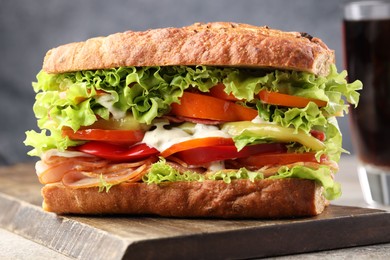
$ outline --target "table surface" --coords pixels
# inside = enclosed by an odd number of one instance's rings
[[[70,259],[70,258],[36,243],[8,231],[0,228],[0,259]],[[390,212],[390,207],[378,206],[372,206],[368,205],[364,202],[363,195],[360,188],[356,170],[357,162],[355,158],[351,156],[343,156],[340,162],[340,170],[336,177],[337,181],[341,183],[343,190],[343,196],[337,200],[331,203],[335,205],[353,206],[382,209]],[[320,257],[324,259],[333,259],[337,257],[339,259],[349,259],[353,255],[355,259],[366,259],[372,257],[376,259],[390,259],[390,243],[383,244],[326,251],[278,257],[282,259],[307,259]]]

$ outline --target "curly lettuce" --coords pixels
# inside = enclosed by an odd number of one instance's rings
[[[297,178],[303,179],[314,180],[324,188],[323,194],[325,198],[329,200],[333,200],[341,196],[341,187],[339,183],[335,182],[333,177],[332,172],[328,166],[321,166],[317,169],[313,169],[308,167],[302,166],[293,166],[291,169],[285,166],[279,167],[278,174],[268,177],[271,179]]]
[[[238,98],[246,100],[246,106],[257,107],[260,117],[269,122],[274,122],[286,127],[290,127],[307,132],[314,128],[323,124],[328,116],[342,113],[347,111],[347,105],[343,99],[352,104],[357,104],[359,97],[360,81],[349,84],[345,80],[346,72],[337,73],[336,67],[332,66],[330,74],[326,77],[318,76],[305,72],[287,71],[277,71],[201,66],[175,66],[157,67],[124,67],[102,70],[90,70],[59,74],[48,74],[42,71],[37,75],[37,82],[33,82],[33,89],[37,92],[36,99],[33,109],[38,121],[38,127],[43,130],[39,133],[32,131],[28,132],[25,144],[33,146],[34,150],[28,154],[38,156],[45,150],[55,147],[61,150],[76,143],[60,135],[62,127],[68,127],[76,131],[81,127],[91,125],[100,118],[107,119],[112,116],[119,118],[130,113],[139,123],[151,124],[153,120],[169,112],[171,104],[179,101],[184,91],[192,86],[203,92],[208,92],[210,88],[220,82],[225,84],[227,93],[231,93]],[[305,108],[284,108],[262,104],[257,97],[258,92],[263,89],[327,101],[327,106],[321,109],[311,103]]]
[[[51,135],[47,135],[46,131],[37,132],[33,131],[28,132],[25,144],[35,147],[29,154],[39,156],[43,151],[55,147],[62,150],[75,144],[67,139],[62,140],[61,131],[62,127],[69,127],[76,131],[81,127],[91,125],[100,118],[107,119],[112,115],[118,115],[122,116],[131,113],[133,117],[141,123],[149,124],[156,118],[168,113],[173,102],[178,102],[184,90],[195,85],[200,91],[207,91],[229,73],[230,69],[209,69],[205,67],[195,67],[175,66],[173,67],[123,67],[115,69],[88,71],[80,71],[72,73],[56,74],[48,74],[42,71],[37,75],[37,82],[33,82],[33,89],[37,92],[36,99],[33,109],[38,121],[38,128],[50,130]],[[102,96],[109,96],[109,98],[102,98]]]
[[[252,181],[266,179],[261,171],[261,169],[257,171],[250,171],[244,168],[236,170],[223,170],[205,174],[188,171],[181,173],[176,169],[165,163],[164,159],[161,160],[153,164],[147,174],[143,176],[143,182],[150,184],[159,184],[167,182],[190,181],[195,181],[202,182],[206,180],[220,180],[226,183],[230,183],[235,180],[244,179]],[[334,181],[332,176],[332,172],[328,166],[321,166],[317,169],[313,169],[305,166],[298,165],[290,168],[282,166],[275,175],[268,177],[269,179],[273,179],[296,178],[314,180],[320,185],[324,187],[323,195],[330,200],[338,198],[341,194],[340,184]]]

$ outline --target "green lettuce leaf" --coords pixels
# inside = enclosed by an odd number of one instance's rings
[[[69,127],[76,131],[81,127],[93,124],[99,117],[107,119],[111,116],[119,118],[131,113],[133,117],[141,123],[151,124],[154,119],[168,113],[172,103],[178,102],[184,91],[192,86],[206,93],[213,86],[220,82],[226,84],[226,93],[233,93],[237,98],[246,99],[248,106],[256,106],[259,112],[260,117],[267,121],[274,122],[287,127],[293,127],[307,132],[325,122],[325,117],[348,110],[343,98],[352,104],[357,104],[359,97],[358,91],[361,87],[361,82],[355,82],[347,85],[345,72],[338,74],[334,65],[328,77],[318,77],[310,73],[291,71],[274,71],[198,66],[191,67],[183,66],[170,66],[168,67],[122,67],[114,69],[87,71],[59,74],[48,74],[42,71],[37,75],[37,82],[33,82],[33,88],[37,92],[36,101],[33,108],[38,121],[39,128],[49,130],[51,139],[58,138],[62,139],[60,132],[62,127]],[[328,102],[327,106],[319,109],[313,103],[302,109],[294,108],[289,109],[262,104],[257,98],[257,94],[262,88],[288,94],[321,99]],[[63,140],[48,140],[49,145],[41,138],[42,143],[28,139],[32,138],[32,134],[28,134],[26,140],[26,144],[34,144],[35,154],[57,144],[59,149],[66,149],[66,144],[71,145],[71,142],[63,142]],[[49,136],[44,133],[40,136]]]
[[[327,123],[322,129],[324,132],[326,136],[325,144],[326,148],[323,150],[317,152],[315,157],[319,160],[322,154],[329,156],[328,157],[328,158],[336,162],[338,162],[342,153],[348,153],[348,151],[344,150],[342,147],[342,134],[338,125],[337,121],[335,117],[329,117],[331,118],[327,118]]]
[[[320,184],[324,189],[323,193],[326,199],[333,200],[341,196],[341,188],[340,184],[334,181],[332,174],[332,172],[329,167],[325,166],[321,166],[316,170],[308,167],[302,166],[295,166],[291,168],[285,167],[287,166],[283,166],[278,170],[278,174],[272,176],[268,178],[272,179],[295,178],[297,178],[313,180]]]
[[[154,183],[155,184],[159,184],[163,182],[189,181],[205,181],[205,175],[201,174],[195,172],[187,171],[182,174],[178,171],[166,163],[165,159],[161,158],[158,162],[154,163],[147,174],[143,176],[142,181],[150,184]]]
[[[342,135],[337,123],[336,117],[332,117],[325,119],[325,123],[321,125],[323,126],[318,126],[314,129],[321,131],[325,133],[326,138],[322,146],[315,144],[307,143],[292,139],[290,140],[277,139],[273,138],[269,134],[258,131],[251,130],[251,129],[244,130],[239,134],[232,137],[238,150],[240,150],[246,146],[250,145],[266,143],[272,143],[276,141],[285,143],[287,144],[288,152],[293,153],[315,152],[317,160],[320,161],[321,155],[327,155],[328,158],[336,162],[340,160],[341,153],[349,153],[342,148]],[[286,135],[286,138],[295,137],[290,135]],[[304,140],[308,142],[312,137],[310,139],[306,138]],[[319,142],[317,139],[312,139],[315,140]],[[314,148],[318,146],[315,150]]]
[[[317,126],[324,126],[327,122],[326,118],[316,104],[311,102],[304,108],[287,108],[282,109],[278,108],[273,111],[271,122],[275,122],[285,127],[293,127],[297,131],[302,130],[308,134],[311,130]]]
[[[245,179],[252,181],[264,179],[264,176],[261,170],[257,171],[250,171],[244,168],[236,170],[223,170],[212,173],[208,173],[204,174],[188,171],[182,174],[168,164],[166,164],[164,159],[160,159],[160,161],[153,164],[149,172],[143,176],[143,182],[150,184],[160,184],[166,182],[189,181],[197,181],[202,182],[206,180],[221,180],[226,183],[230,183],[234,180]],[[341,195],[340,185],[333,180],[332,173],[329,167],[321,165],[319,169],[314,169],[303,166],[295,166],[291,168],[283,166],[279,169],[277,174],[268,178],[273,179],[296,178],[307,179],[315,181],[324,187],[324,196],[329,200],[335,199]]]
[[[222,180],[226,183],[231,183],[232,180],[239,179],[248,179],[252,181],[259,179],[264,179],[263,173],[259,172],[250,171],[244,168],[237,170],[225,170],[217,171],[211,174],[203,174],[191,171],[187,171],[183,173],[181,173],[171,166],[167,164],[164,158],[161,158],[158,162],[154,163],[147,174],[143,176],[143,182],[150,184],[159,184],[165,182],[190,181],[218,180]]]
[[[212,174],[209,174],[207,179],[212,180],[222,180],[226,183],[231,183],[232,180],[244,179],[248,179],[253,182],[253,181],[258,180],[264,179],[264,176],[262,172],[258,171],[249,171],[249,170],[245,168],[241,168],[237,170],[224,170],[218,171]]]
[[[297,96],[322,100],[328,102],[328,106],[321,108],[331,115],[340,114],[343,112],[348,112],[348,105],[343,101],[344,97],[350,104],[357,105],[359,100],[359,95],[358,90],[362,89],[362,84],[359,80],[349,84],[346,79],[347,74],[346,70],[338,73],[335,65],[332,65],[329,75],[325,76],[317,76],[310,73],[294,71],[280,71],[278,70],[264,74],[254,73],[250,71],[235,71],[227,76],[223,82],[225,84],[227,93],[231,93],[238,98],[246,99],[250,101],[259,91],[265,89],[271,91]]]
[[[48,135],[46,129],[38,133],[34,130],[26,131],[26,139],[24,142],[25,145],[34,147],[35,148],[28,152],[28,155],[33,156],[41,156],[43,152],[52,149],[58,149],[63,152],[67,147],[71,146],[75,146],[83,143],[84,142],[70,140],[68,137],[63,137],[59,131],[55,131]]]
[[[76,131],[81,127],[90,125],[97,121],[98,116],[108,120],[110,114],[120,117],[130,113],[141,123],[151,124],[152,120],[169,112],[172,102],[178,102],[184,90],[192,86],[202,91],[207,91],[229,73],[231,69],[208,68],[203,66],[197,67],[173,66],[175,67],[130,67],[104,70],[88,71],[79,71],[74,73],[56,74],[48,74],[42,71],[36,76],[38,81],[33,83],[33,88],[37,92],[36,99],[33,109],[38,120],[39,129],[48,129],[52,135],[51,139],[58,138],[62,139],[60,132],[63,127],[69,127]],[[35,151],[30,153],[39,156],[39,152],[45,151],[54,144],[59,144],[63,140],[48,140],[50,145],[46,144],[43,138],[38,138],[41,142],[29,140],[34,135],[28,134],[26,144],[34,144]],[[99,92],[104,91],[105,96],[110,98],[103,98]],[[57,149],[66,149],[66,145],[60,145]],[[46,136],[43,132],[40,136]],[[71,141],[66,143],[70,145]]]

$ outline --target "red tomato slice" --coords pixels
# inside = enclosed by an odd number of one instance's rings
[[[112,144],[103,142],[92,141],[76,147],[75,148],[76,150],[110,160],[115,161],[133,161],[143,159],[158,154],[159,152],[158,150],[143,143],[134,145],[129,147],[130,146]]]
[[[236,147],[233,145],[211,146],[207,147],[202,147],[181,151],[173,155],[186,163],[190,165],[200,165],[211,162],[246,157],[257,154],[264,153],[277,152],[281,152],[287,150],[283,144],[277,144],[260,144],[247,146],[238,152]]]
[[[322,107],[326,106],[327,102],[321,100],[290,95],[274,92],[270,92],[266,90],[263,90],[259,92],[259,96],[261,100],[265,103],[275,105],[291,107],[296,107],[301,108],[306,107],[309,102],[313,102],[317,104],[317,106]]]
[[[245,107],[232,102],[209,96],[201,94],[192,93],[188,92],[184,92],[180,100],[181,104],[173,103],[171,106],[171,114],[187,117],[207,119],[225,121],[250,121],[254,119],[258,114],[257,110]]]
[[[234,145],[234,141],[230,138],[212,137],[208,137],[206,138],[202,138],[194,139],[175,144],[170,147],[162,152],[161,156],[166,158],[167,157],[175,153],[190,149],[192,149],[202,147],[230,145],[230,146]]]
[[[225,100],[236,101],[240,100],[238,99],[232,94],[228,94],[224,91],[225,89],[225,85],[222,83],[220,83],[210,89],[210,95],[217,98]]]
[[[285,165],[298,162],[317,162],[315,157],[315,153],[311,153],[270,153],[255,155],[250,156],[246,158],[243,158],[239,160],[243,165],[250,166],[260,167],[272,165]],[[323,156],[320,161],[323,162],[327,157]]]
[[[141,141],[144,136],[144,131],[140,130],[116,130],[94,129],[85,129],[79,130],[75,132],[69,128],[64,128],[62,131],[63,136],[68,136],[70,139],[75,140],[98,141],[106,142],[119,143],[134,144]]]
[[[324,132],[316,130],[311,130],[310,133],[312,136],[321,141],[324,142],[326,138],[326,136]]]

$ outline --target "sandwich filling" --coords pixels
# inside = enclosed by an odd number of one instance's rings
[[[339,184],[335,182],[333,174],[337,171],[337,163],[342,152],[342,138],[336,118],[348,112],[348,104],[357,105],[359,98],[358,91],[362,86],[360,81],[347,84],[345,71],[338,73],[334,64],[328,76],[317,76],[311,73],[283,70],[266,70],[242,68],[198,66],[134,67],[122,67],[113,69],[80,71],[61,74],[48,74],[42,70],[37,76],[37,82],[32,83],[37,97],[33,108],[41,132],[27,131],[25,144],[34,147],[28,154],[42,158],[35,164],[40,183],[47,184],[60,182],[71,188],[99,187],[101,191],[108,191],[112,186],[125,182],[145,182],[151,184],[159,184],[164,182],[187,181],[221,180],[229,183],[237,179],[248,179],[252,181],[260,179],[300,178],[313,180],[323,186],[323,194],[329,200],[337,198],[341,193]]]

